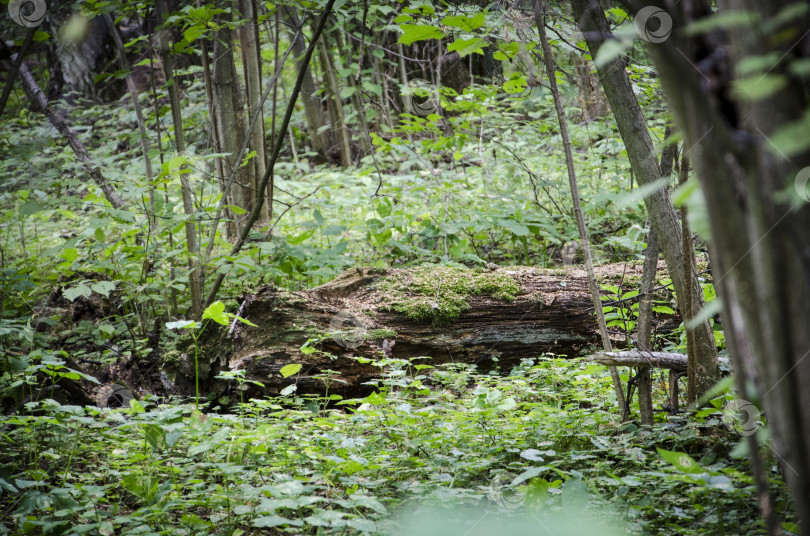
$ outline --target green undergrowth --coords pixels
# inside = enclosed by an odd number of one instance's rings
[[[416,322],[430,321],[437,325],[450,323],[469,307],[470,296],[488,296],[505,301],[513,301],[521,288],[518,282],[508,274],[497,271],[472,270],[450,267],[422,266],[384,278],[376,285],[377,289],[386,294],[389,299],[390,308]]]
[[[313,535],[350,534],[535,534],[765,534],[757,516],[756,496],[744,462],[731,455],[740,437],[723,425],[721,403],[695,420],[664,418],[647,431],[618,422],[605,367],[552,359],[524,363],[507,377],[478,374],[469,364],[436,366],[393,360],[381,363],[379,391],[365,398],[328,406],[324,399],[289,398],[253,401],[240,406],[238,414],[200,414],[190,405],[165,405],[151,399],[131,402],[131,408],[116,410],[60,405],[52,401],[27,404],[26,414],[0,417],[0,532],[35,534],[290,534]],[[785,511],[785,490],[774,462],[769,469],[780,515]]]

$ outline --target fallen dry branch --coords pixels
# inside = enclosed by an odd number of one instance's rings
[[[619,352],[596,352],[586,359],[607,366],[622,366],[663,368],[683,372],[687,371],[687,355],[678,353],[639,351],[623,351]],[[720,365],[728,366],[729,363],[728,358],[719,358]]]

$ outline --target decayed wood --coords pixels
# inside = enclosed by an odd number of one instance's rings
[[[687,369],[688,358],[686,354],[662,352],[632,351],[623,351],[621,352],[598,352],[591,355],[588,359],[607,366],[622,366],[663,368],[685,372]],[[728,365],[728,358],[718,358],[721,364]]]
[[[222,391],[226,383],[212,379],[222,371],[244,369],[246,378],[264,383],[264,388],[247,384],[245,396],[273,395],[295,382],[299,393],[325,393],[325,381],[318,377],[327,369],[340,372],[331,381],[328,393],[354,397],[372,389],[364,383],[380,377],[381,369],[372,362],[361,363],[351,356],[374,360],[382,358],[408,359],[429,356],[416,362],[435,366],[445,363],[471,363],[484,370],[496,368],[506,372],[526,358],[536,358],[545,353],[574,357],[589,345],[598,344],[599,338],[585,272],[581,269],[555,270],[520,268],[498,271],[515,279],[522,289],[512,302],[484,296],[470,296],[469,309],[448,325],[437,326],[429,322],[415,323],[400,313],[390,310],[391,297],[374,285],[383,277],[406,278],[407,270],[380,270],[356,269],[345,272],[333,281],[315,289],[293,293],[269,288],[247,297],[240,315],[258,325],[253,327],[238,323],[229,336],[230,327],[207,326],[201,338],[200,361],[201,385],[209,392]],[[186,359],[177,359],[175,373],[180,389],[194,378],[193,344],[185,351]],[[278,373],[284,365],[299,363],[304,366],[298,375],[284,379]],[[300,349],[310,338],[318,352],[305,354]],[[596,268],[597,275],[616,272],[616,267],[606,266]],[[627,267],[628,275],[639,275],[640,267]]]

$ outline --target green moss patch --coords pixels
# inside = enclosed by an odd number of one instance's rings
[[[446,324],[457,318],[461,313],[469,308],[469,301],[471,296],[488,296],[505,301],[513,301],[521,289],[517,281],[508,274],[497,271],[468,270],[458,268],[425,266],[408,270],[398,271],[378,282],[376,288],[385,294],[389,301],[389,309],[403,314],[408,318],[416,322],[425,322],[429,320],[436,325]]]

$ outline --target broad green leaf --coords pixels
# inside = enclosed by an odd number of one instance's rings
[[[302,364],[288,364],[281,368],[279,372],[283,378],[287,378],[298,373],[302,368]]]
[[[187,156],[175,156],[167,162],[163,164],[164,171],[170,172],[176,169],[185,164],[187,160]]]
[[[417,41],[432,39],[442,39],[445,35],[438,27],[430,25],[416,24],[401,24],[400,26],[403,32],[398,41],[400,43],[407,45],[409,45]]]
[[[70,263],[75,262],[78,257],[78,250],[75,248],[66,248],[61,252],[60,256]]]
[[[81,297],[89,298],[92,293],[91,289],[83,283],[81,283],[75,287],[68,289],[63,290],[63,296],[68,300],[72,302]]]
[[[684,204],[687,208],[687,218],[692,230],[705,240],[710,240],[710,234],[709,219],[705,199],[699,185],[695,179],[690,179],[675,190],[672,198],[676,208]]]
[[[461,15],[454,15],[443,18],[441,22],[444,25],[460,29],[464,31],[469,32],[477,29],[483,25],[485,16],[483,12],[481,12],[471,16]]]
[[[806,136],[810,125],[810,110],[807,110],[801,117],[791,122],[782,123],[774,132],[770,137],[768,144],[775,156],[784,156],[791,157],[799,154],[805,151],[810,145],[810,136]]]
[[[375,405],[380,405],[385,403],[386,401],[385,397],[376,392],[373,392],[365,398],[364,401],[370,404]]]
[[[786,87],[788,83],[787,77],[779,74],[767,74],[760,76],[753,76],[733,81],[733,87],[745,97],[753,101],[761,100],[772,96]]]
[[[470,54],[475,53],[483,55],[483,48],[487,47],[490,45],[483,39],[475,37],[468,39],[458,39],[452,43],[448,44],[447,50],[451,52],[457,52],[462,58]]]
[[[260,528],[270,528],[284,525],[299,526],[303,526],[303,521],[299,519],[289,519],[274,515],[269,516],[264,516],[256,518],[253,522],[253,526]]]
[[[687,454],[678,452],[670,451],[659,448],[657,448],[659,455],[666,461],[673,465],[680,472],[692,474],[704,473],[705,469],[699,465],[696,461]]]
[[[91,285],[91,289],[95,292],[109,298],[110,293],[115,289],[115,283],[108,281],[97,281]]]
[[[607,39],[598,50],[596,57],[594,59],[594,64],[599,68],[603,67],[619,58],[620,55],[632,45],[632,41],[628,41],[613,39]]]
[[[699,19],[687,25],[684,31],[686,35],[695,35],[721,29],[723,30],[740,27],[750,27],[758,21],[759,17],[757,13],[752,11],[734,10],[721,10],[717,14]]]
[[[220,300],[218,300],[207,307],[204,311],[202,317],[203,320],[210,319],[222,325],[227,325],[229,321],[229,315],[224,312],[225,306]]]
[[[41,203],[33,199],[29,199],[19,205],[18,212],[23,217],[31,215],[41,211],[45,208]]]
[[[167,445],[166,442],[166,432],[161,426],[154,424],[148,424],[144,426],[145,438],[154,452],[162,452]]]
[[[528,88],[528,84],[524,76],[517,75],[512,77],[508,80],[503,83],[503,89],[506,93],[511,94],[516,94],[524,92]]]

